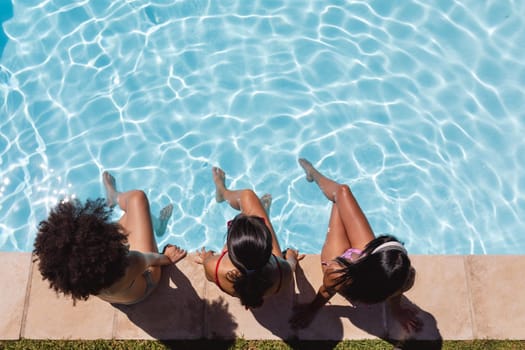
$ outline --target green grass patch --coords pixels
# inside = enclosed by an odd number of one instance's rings
[[[91,341],[81,340],[33,340],[24,339],[13,341],[0,341],[0,349],[13,350],[51,349],[92,350],[133,350],[137,349],[164,350],[170,349],[183,350],[205,349],[244,350],[289,350],[293,349],[308,350],[381,350],[392,349],[394,345],[382,340],[334,341],[292,341],[248,340],[238,339],[234,341],[211,340],[165,341],[130,340],[95,340]],[[408,343],[399,347],[401,349],[426,349],[461,350],[467,349],[482,350],[525,350],[525,341],[485,340],[476,340],[472,341],[418,342]]]

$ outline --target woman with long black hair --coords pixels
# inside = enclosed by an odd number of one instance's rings
[[[293,275],[298,260],[302,259],[297,250],[287,249],[284,256],[281,250],[274,230],[268,216],[268,211],[271,204],[271,197],[268,193],[260,199],[251,189],[233,190],[227,189],[225,185],[225,174],[223,170],[213,166],[212,173],[216,189],[216,202],[226,201],[233,208],[241,212],[227,223],[227,239],[221,254],[217,255],[203,248],[198,253],[197,262],[203,264],[207,279],[215,283],[225,293],[240,298],[242,304],[247,308],[256,308],[262,305],[265,297],[276,294],[287,287],[293,279]]]
[[[400,301],[402,293],[410,289],[414,283],[415,273],[403,244],[394,237],[389,235],[375,237],[367,219],[351,191],[348,185],[338,183],[324,176],[306,159],[298,159],[305,172],[307,181],[316,183],[332,205],[328,230],[321,254],[321,265],[324,273],[323,282],[314,300],[309,303],[297,306],[291,320],[292,327],[301,328],[308,326],[318,312],[331,298],[335,293],[339,293],[353,303],[371,304],[387,301],[393,314],[407,330],[418,329],[421,325],[413,309],[402,307]]]

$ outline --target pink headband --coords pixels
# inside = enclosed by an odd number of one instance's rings
[[[382,244],[373,250],[371,254],[377,253],[377,252],[385,250],[397,250],[403,252],[404,254],[408,254],[404,246],[400,243],[396,241],[390,241]]]

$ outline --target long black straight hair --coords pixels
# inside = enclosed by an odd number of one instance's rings
[[[260,307],[263,303],[263,296],[267,289],[272,286],[272,282],[269,278],[268,273],[269,271],[265,268],[272,254],[272,235],[263,218],[238,214],[228,225],[227,244],[228,254],[233,264],[242,274],[233,281],[234,288],[242,303],[247,308],[255,308]]]
[[[339,293],[348,298],[352,301],[370,304],[384,301],[395,293],[401,290],[407,281],[410,274],[411,263],[406,253],[398,249],[382,249],[374,253],[372,252],[382,244],[388,242],[399,242],[394,236],[388,235],[382,235],[369,242],[358,260],[352,262],[342,257],[337,257],[336,260],[343,267],[333,272],[342,274],[336,280],[336,286],[340,285]]]

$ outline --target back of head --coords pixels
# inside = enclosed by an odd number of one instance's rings
[[[354,262],[349,262],[341,257],[337,259],[344,267],[341,271],[343,272],[342,276],[338,278],[336,283],[341,284],[340,293],[354,301],[366,303],[377,303],[385,300],[403,288],[409,278],[410,273],[411,263],[406,253],[396,238],[392,236],[385,235],[380,236],[373,240],[367,245],[360,258]],[[388,242],[398,242],[394,244],[383,245]]]
[[[268,272],[265,268],[271,256],[272,248],[272,235],[262,218],[254,216],[247,216],[241,214],[235,217],[228,229],[227,243],[228,253],[231,260],[234,265],[242,274],[234,281],[234,288],[244,306],[254,308],[261,306],[263,302],[263,296],[266,290],[272,285],[271,281],[267,277]]]
[[[40,223],[33,250],[39,263],[39,269],[44,279],[48,280],[53,290],[72,296],[73,300],[86,299],[92,294],[98,294],[100,290],[111,285],[124,275],[128,262],[127,258],[128,250],[124,244],[127,237],[121,233],[121,227],[116,223],[111,223],[109,219],[111,211],[105,204],[103,199],[89,200],[84,204],[77,200],[62,202],[52,209],[47,219]]]

